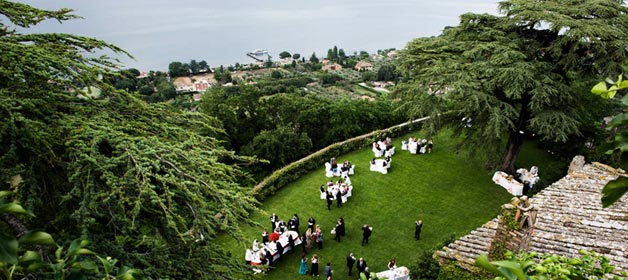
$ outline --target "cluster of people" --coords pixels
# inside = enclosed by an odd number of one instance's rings
[[[319,267],[321,260],[319,255],[315,254],[308,260],[307,253],[315,247],[322,251],[324,236],[323,231],[313,216],[307,220],[307,229],[300,235],[299,227],[300,223],[299,215],[295,214],[286,223],[274,213],[270,216],[271,228],[270,234],[265,228],[261,233],[262,243],[254,240],[252,248],[246,250],[246,262],[253,265],[264,264],[271,266],[276,259],[289,250],[294,250],[297,245],[302,245],[302,255],[299,266],[299,274],[317,276],[321,274]],[[331,180],[320,186],[320,198],[326,200],[329,211],[335,199],[339,209],[350,195],[351,196],[352,186],[349,172],[354,166],[348,161],[338,164],[335,158],[326,163],[332,173],[341,173],[342,178],[335,182]],[[348,275],[351,276],[354,264],[357,269],[359,276],[370,280],[375,274],[371,274],[363,258],[357,260],[351,252],[347,258]],[[346,227],[344,218],[340,216],[331,231],[335,241],[341,242],[342,237],[346,236]],[[361,227],[362,235],[361,246],[367,245],[374,229],[369,224],[365,224]],[[392,156],[387,154],[384,159],[373,159],[371,165],[378,165],[383,168],[389,169]],[[391,138],[374,143],[374,148],[381,149],[385,151],[393,149]],[[327,279],[332,278],[331,262],[327,262],[324,270],[324,274]],[[416,240],[420,237],[420,226],[418,220],[415,235]],[[391,270],[397,266],[392,258],[388,266]]]
[[[302,240],[298,236],[300,220],[296,212],[287,224],[274,213],[270,216],[271,226],[271,233],[264,229],[261,235],[262,239],[261,245],[256,238],[254,241],[251,248],[246,250],[245,259],[247,264],[266,264],[271,266],[274,260],[282,256],[284,252],[294,249],[298,245],[302,243]]]
[[[279,235],[277,231],[267,235],[267,238],[263,238],[263,242],[260,244],[257,239],[254,240],[251,248],[247,249],[245,255],[245,260],[248,265],[265,265],[272,266],[272,263],[286,252],[293,249],[301,243],[297,232],[293,231],[287,231]]]
[[[355,263],[356,270],[357,268],[358,276],[362,279],[371,279],[372,277],[366,262],[363,258],[359,258],[359,259],[356,264],[356,259],[353,254],[354,253],[351,253],[347,256],[346,261],[346,265],[348,269],[348,276],[352,276],[352,271]]]
[[[354,174],[354,166],[351,162],[347,161],[345,161],[340,165],[336,162],[336,158],[332,157],[329,162],[325,162],[326,172],[326,177],[331,177],[338,176],[347,177]]]
[[[383,159],[379,159],[373,158],[370,163],[370,171],[374,171],[379,172],[383,174],[387,174],[389,169],[391,165],[391,158],[392,157],[388,156]]]
[[[373,142],[372,146],[372,150],[374,154],[374,157],[380,157],[384,156],[388,157],[393,155],[395,151],[395,148],[392,143],[392,139],[389,137],[387,137],[383,140]]]
[[[346,176],[341,179],[337,180],[335,184],[331,179],[327,184],[321,185],[319,189],[320,199],[326,200],[328,210],[331,210],[331,206],[335,199],[338,209],[343,205],[352,194],[353,187],[350,180],[349,176]]]
[[[402,150],[408,150],[411,154],[415,154],[419,153],[420,154],[431,153],[431,152],[433,148],[433,140],[431,137],[428,141],[428,139],[423,139],[417,138],[413,136],[406,141],[407,140],[402,140]]]

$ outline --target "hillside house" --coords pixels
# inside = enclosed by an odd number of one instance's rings
[[[334,63],[332,64],[325,65],[320,68],[324,71],[333,71],[342,69],[342,66],[340,64]]]
[[[365,61],[361,61],[357,63],[354,68],[357,71],[361,71],[359,72],[366,71],[373,71],[374,69],[373,64]]]
[[[196,81],[193,83],[193,87],[194,91],[203,91],[208,90],[206,89],[210,87],[210,83],[206,80],[198,80],[200,81]]]

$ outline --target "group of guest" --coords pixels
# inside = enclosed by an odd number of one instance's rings
[[[271,267],[276,255],[282,256],[284,251],[294,249],[298,242],[302,242],[298,236],[300,220],[296,212],[287,224],[274,213],[270,216],[271,226],[271,234],[265,229],[261,233],[262,243],[260,244],[257,239],[254,240],[251,248],[246,250],[245,259],[247,264],[253,264],[253,260],[255,260],[254,264],[267,264]],[[284,245],[279,239],[283,240]]]
[[[372,150],[374,154],[375,157],[390,156],[394,155],[394,147],[392,143],[392,139],[388,136],[386,139],[378,141],[373,142],[372,146]]]
[[[350,161],[345,161],[341,164],[340,165],[336,162],[336,158],[332,157],[329,162],[325,162],[326,170],[326,176],[328,177],[339,176],[345,177],[353,174],[353,166]]]
[[[423,139],[417,138],[413,136],[406,141],[407,140],[402,140],[402,150],[408,150],[411,154],[415,154],[419,153],[420,154],[431,153],[431,152],[433,148],[433,140],[431,137],[428,141],[428,139]]]
[[[348,269],[348,276],[352,276],[352,272],[354,264],[355,264],[358,274],[362,280],[363,279],[371,279],[371,274],[368,267],[366,262],[363,258],[359,258],[356,265],[356,259],[353,254],[354,253],[351,253],[347,256],[346,261],[346,265]]]
[[[315,227],[313,225],[315,223],[315,219],[313,217],[309,217],[312,222],[313,220],[312,226],[308,226],[308,228],[304,234],[303,233],[302,239],[304,240],[303,247],[303,252],[306,252],[313,247],[315,243],[319,250],[323,248],[323,234],[321,229],[319,225],[317,223]]]
[[[384,158],[386,159],[379,159],[373,158],[370,163],[370,171],[374,171],[379,172],[383,174],[387,174],[389,169],[391,165],[391,158],[392,157],[388,156]]]
[[[264,238],[262,239],[267,242],[259,243],[257,239],[254,240],[251,248],[246,250],[245,259],[246,263],[250,265],[252,264],[256,264],[272,266],[275,259],[280,257],[283,255],[284,251],[293,250],[297,244],[294,240],[299,240],[298,234],[293,231],[287,231],[280,236],[282,237],[274,237],[279,235],[277,231],[276,231],[268,235],[268,239]],[[264,234],[268,234],[265,230]]]
[[[339,180],[334,183],[331,179],[326,185],[327,187],[325,188],[325,184],[321,185],[319,189],[321,199],[325,199],[327,202],[327,206],[328,210],[331,210],[331,205],[333,204],[333,200],[336,200],[337,207],[340,208],[347,200],[351,196],[352,188],[351,181],[348,175]]]

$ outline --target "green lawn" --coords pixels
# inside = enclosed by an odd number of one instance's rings
[[[338,162],[349,160],[356,165],[355,174],[351,178],[354,187],[352,196],[342,208],[333,207],[331,211],[327,210],[325,201],[319,199],[319,186],[327,181],[323,166],[282,189],[264,201],[261,208],[265,213],[252,215],[252,219],[270,230],[269,216],[273,211],[286,222],[296,212],[301,219],[300,231],[306,229],[308,217],[313,215],[325,234],[324,250],[311,249],[308,258],[315,254],[319,256],[322,272],[327,262],[331,262],[335,279],[355,279],[347,276],[345,258],[349,252],[365,259],[371,272],[385,270],[389,258],[396,258],[398,266],[409,266],[421,251],[433,248],[451,236],[460,237],[483,224],[497,215],[501,206],[512,197],[502,188],[491,181],[492,173],[484,169],[483,163],[454,152],[454,141],[447,132],[434,138],[434,150],[431,154],[413,155],[401,149],[401,140],[411,135],[423,137],[422,133],[413,133],[393,140],[398,152],[393,156],[391,168],[386,175],[369,171],[369,162],[374,155],[369,148],[338,156]],[[276,268],[266,275],[264,279],[305,279],[298,271],[301,252],[300,247],[296,252],[290,251],[276,263]],[[244,252],[254,239],[261,239],[261,228],[244,227],[243,232],[247,239],[246,244],[238,244],[233,240],[222,237],[216,240],[226,245],[235,256],[241,257],[244,263]],[[334,241],[330,231],[339,216],[344,216],[348,235],[339,243]],[[374,228],[369,245],[361,247],[361,226],[366,223]],[[413,240],[415,219],[422,219],[424,224],[421,241]],[[529,153],[543,153],[530,146],[525,149]]]

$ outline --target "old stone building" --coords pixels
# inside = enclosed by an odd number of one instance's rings
[[[583,157],[577,156],[569,167],[569,174],[529,199],[529,205],[518,206],[504,205],[505,209],[510,208],[516,211],[516,231],[509,228],[507,219],[501,217],[488,222],[476,230],[434,253],[441,263],[453,260],[459,266],[468,270],[474,270],[474,260],[481,254],[486,254],[498,244],[513,252],[518,250],[561,255],[572,257],[579,256],[578,251],[582,249],[593,251],[609,257],[611,264],[616,267],[615,274],[619,277],[618,271],[628,271],[628,195],[610,207],[602,209],[601,200],[601,191],[606,183],[616,178],[623,171],[614,169],[599,163],[585,164]]]

